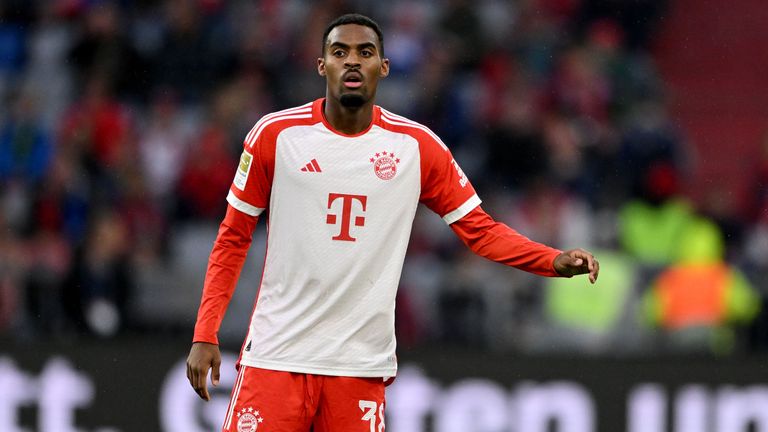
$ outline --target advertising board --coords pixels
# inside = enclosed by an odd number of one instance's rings
[[[642,359],[538,358],[442,349],[419,352],[401,352],[398,378],[387,390],[387,430],[393,432],[709,432],[768,432],[768,371],[765,358],[646,358]],[[185,362],[187,343],[159,338],[137,338],[128,340],[82,342],[77,344],[2,344],[0,354],[0,430],[6,432],[110,432],[127,431],[200,432],[217,430],[224,415],[235,376],[235,352],[225,350],[220,387],[213,389],[211,402],[201,401],[187,384]],[[268,431],[268,415],[257,429]]]

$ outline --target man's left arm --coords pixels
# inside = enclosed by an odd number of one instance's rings
[[[420,146],[421,162],[421,190],[420,201],[437,214],[447,223],[469,248],[479,255],[498,262],[540,275],[569,277],[580,274],[589,274],[589,278],[592,283],[596,281],[599,271],[599,265],[592,254],[582,249],[574,249],[563,252],[533,241],[520,234],[506,225],[493,220],[480,206],[481,201],[465,174],[454,159],[449,150],[435,134],[422,128],[416,135]]]
[[[544,276],[560,276],[569,277],[581,274],[588,274],[590,282],[594,283],[597,279],[599,272],[599,264],[596,258],[588,251],[581,249],[573,249],[564,252],[531,240],[504,224],[496,221],[478,205],[463,217],[450,225],[456,235],[475,253],[491,260],[529,272]]]

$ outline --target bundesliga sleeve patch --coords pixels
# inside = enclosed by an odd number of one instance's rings
[[[239,162],[237,171],[233,182],[236,187],[241,190],[244,190],[246,185],[253,157],[247,151],[243,151]]]

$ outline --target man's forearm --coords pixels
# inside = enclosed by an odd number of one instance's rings
[[[478,206],[463,218],[450,225],[458,237],[472,250],[477,254],[491,260],[529,272],[545,276],[559,276],[554,267],[554,260],[562,251],[531,240],[504,224],[494,220]]]
[[[257,217],[247,215],[228,205],[226,216],[222,222],[209,259],[202,296],[194,332],[193,342],[205,342],[218,344],[217,334],[226,310],[233,294],[249,248],[252,240],[252,233],[258,221]]]

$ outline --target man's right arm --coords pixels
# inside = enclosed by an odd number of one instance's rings
[[[218,384],[221,359],[219,350],[217,333],[235,288],[252,240],[252,234],[258,220],[258,216],[250,216],[228,205],[225,217],[221,224],[209,259],[203,291],[193,338],[193,343],[187,362],[187,376],[193,388],[205,401],[210,399],[206,384],[208,370],[212,369],[211,380],[214,385]]]
[[[260,215],[268,205],[274,171],[276,140],[275,131],[268,127],[275,115],[269,115],[259,120],[248,134],[243,144],[243,149],[232,185],[227,196],[228,207],[210,256],[193,338],[193,343],[187,362],[187,376],[193,388],[205,401],[210,399],[206,385],[208,370],[212,368],[211,380],[214,385],[218,383],[220,359],[217,334],[226,310],[233,294],[252,239],[252,234]],[[308,113],[310,108],[300,108]]]
[[[199,307],[193,342],[205,342],[218,345],[217,333],[227,307],[233,294],[249,248],[252,240],[252,234],[259,217],[247,215],[228,204],[225,217],[221,224],[209,258],[200,307]]]

